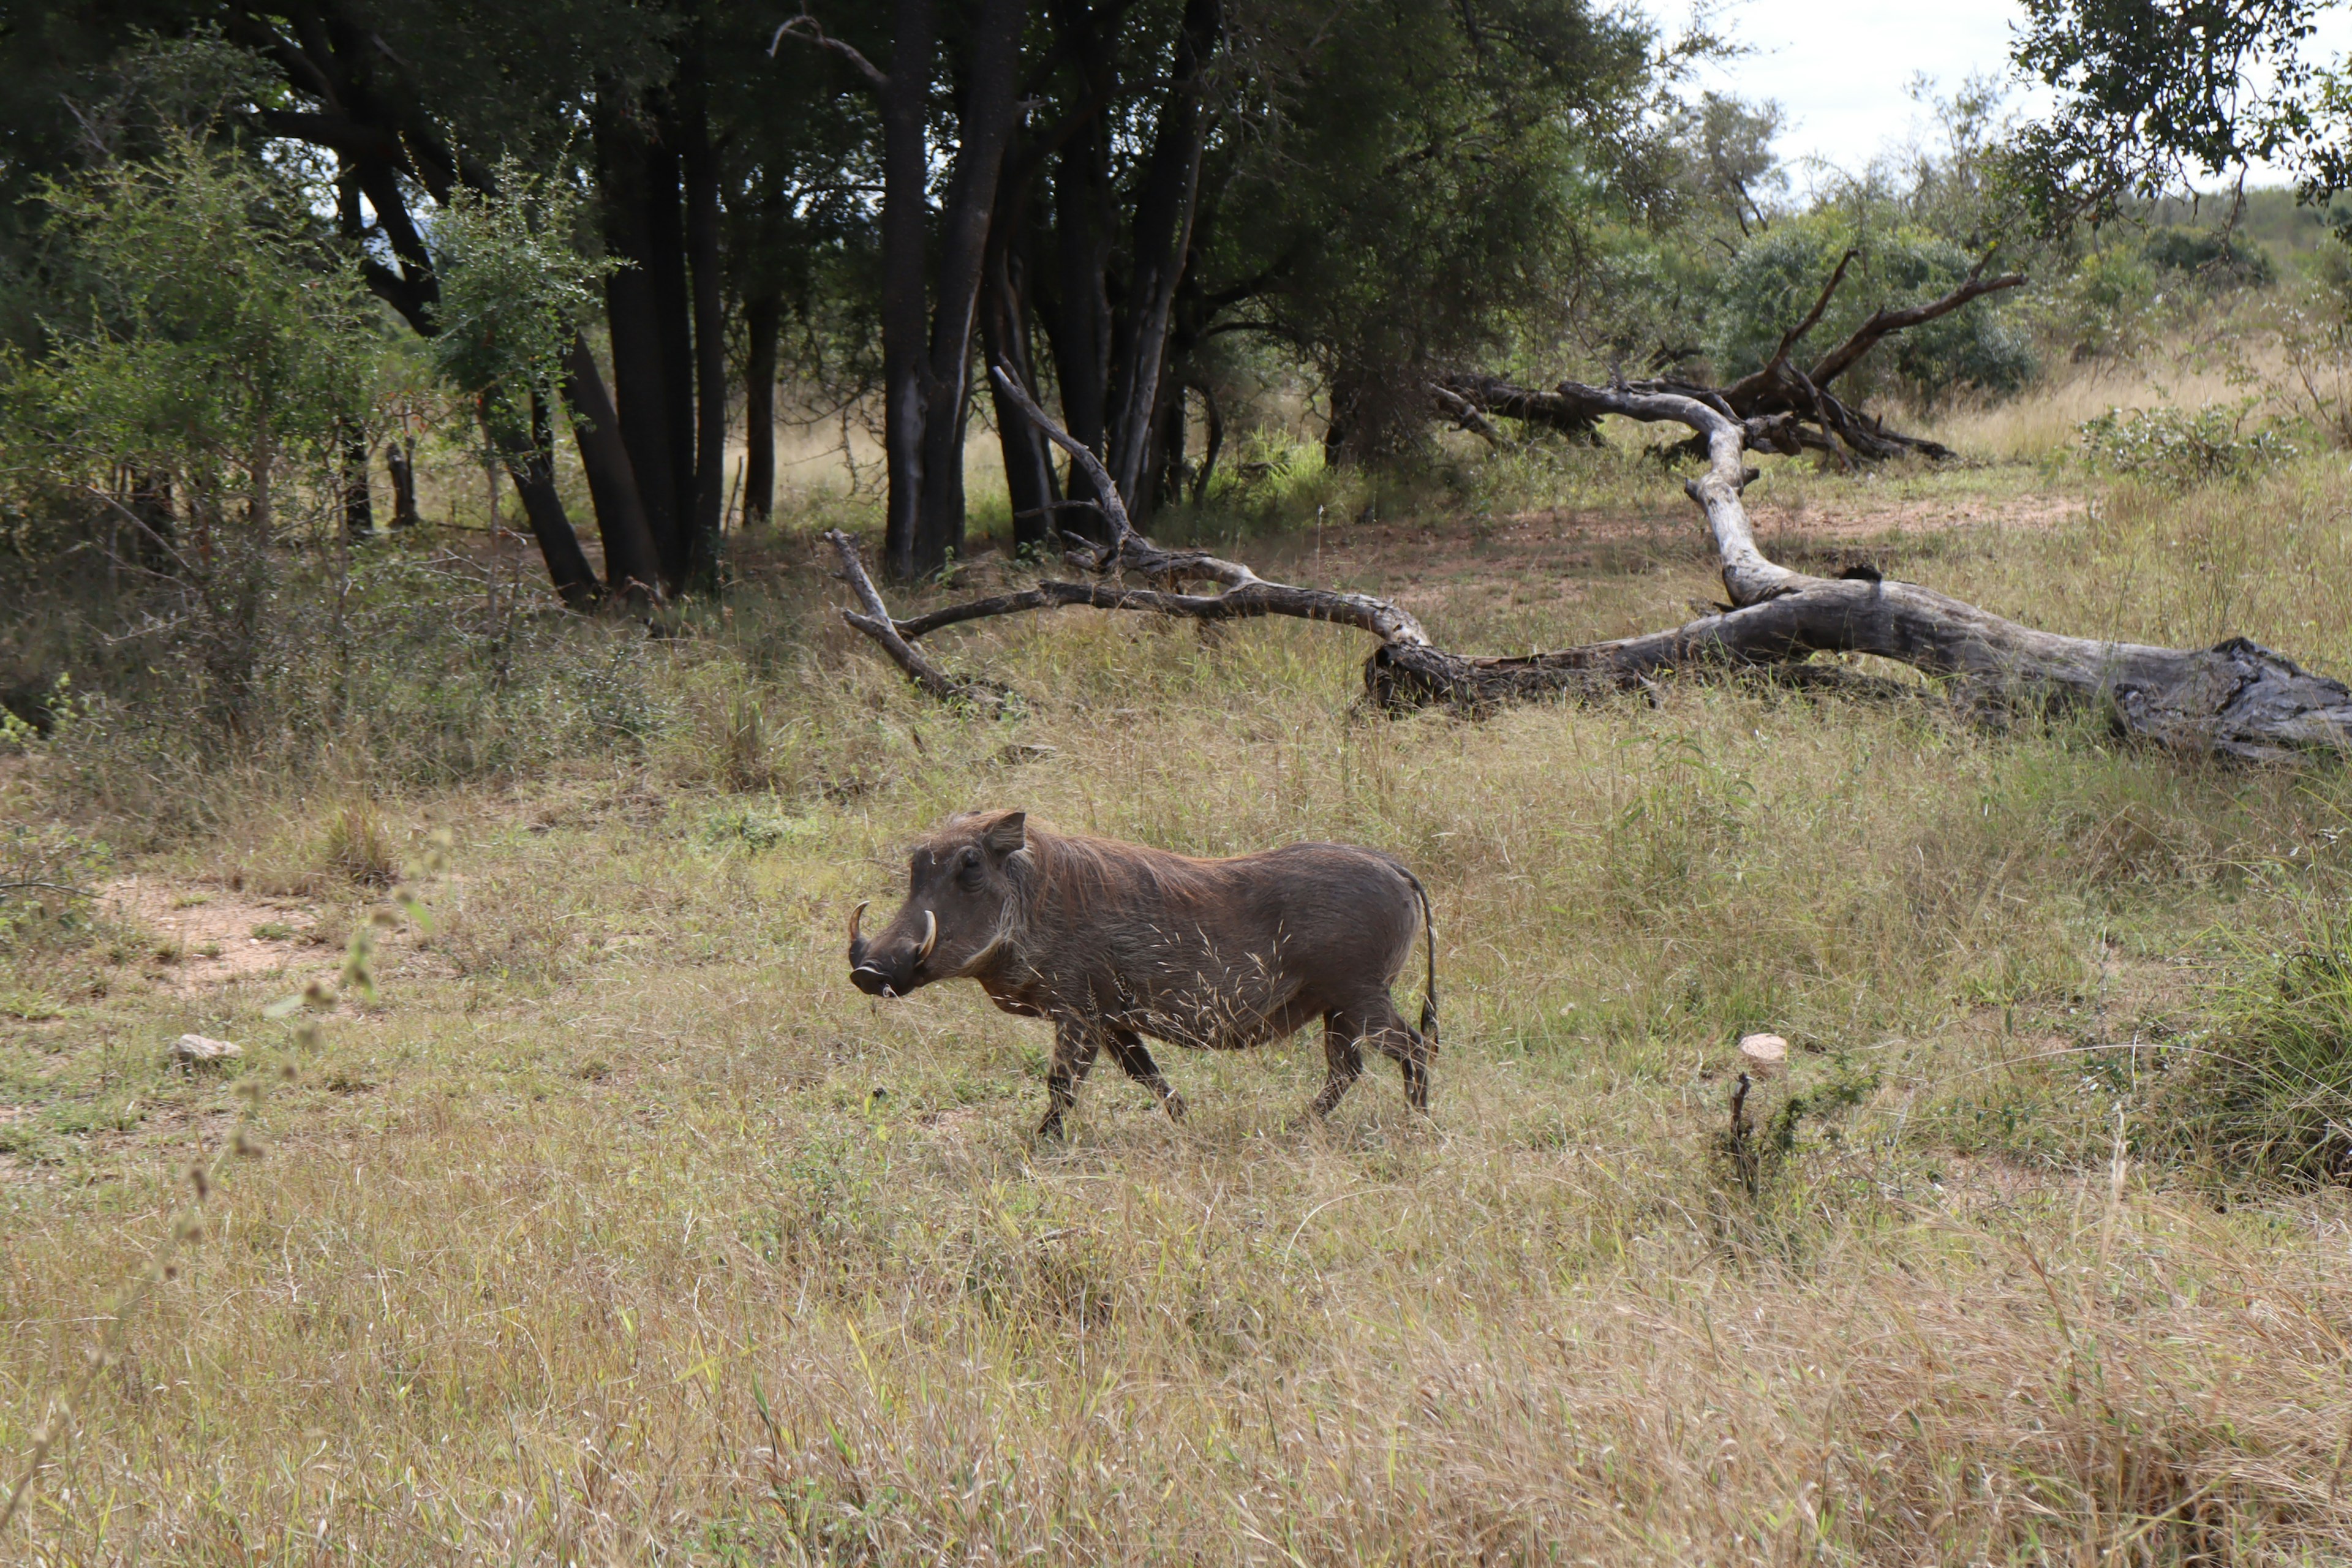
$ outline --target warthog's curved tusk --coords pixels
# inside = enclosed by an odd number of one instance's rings
[[[925,936],[915,955],[915,963],[919,963],[928,959],[935,944],[937,933],[936,915],[933,911],[926,910],[927,928]]]
[[[870,904],[870,900],[859,903],[853,911],[848,932],[849,941],[854,946],[858,941],[862,915]]]

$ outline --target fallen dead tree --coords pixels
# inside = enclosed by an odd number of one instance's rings
[[[1707,452],[1707,468],[1685,487],[1706,517],[1729,605],[1720,612],[1659,633],[1516,658],[1478,658],[1437,648],[1412,615],[1383,598],[1264,581],[1246,566],[1197,551],[1166,551],[1134,531],[1100,464],[999,372],[1008,399],[1091,474],[1113,537],[1108,543],[1075,549],[1065,558],[1093,581],[1043,581],[1032,588],[944,607],[902,621],[890,616],[846,535],[829,533],[864,609],[842,614],[928,691],[942,700],[1001,707],[1008,694],[995,683],[953,678],[915,646],[931,632],[970,621],[1072,605],[1216,621],[1280,615],[1349,626],[1378,639],[1363,670],[1370,700],[1391,713],[1438,705],[1477,713],[1502,703],[1643,689],[1679,671],[1728,668],[1801,677],[1816,653],[1874,654],[1943,679],[1964,707],[1981,713],[2076,705],[2105,710],[2119,731],[2189,751],[2263,762],[2352,744],[2352,690],[2242,637],[2205,649],[2179,649],[2060,636],[2021,626],[1932,590],[1860,571],[1837,578],[1812,577],[1773,563],[1759,549],[1742,500],[1748,448],[1780,450],[1785,417],[1737,418],[1706,402],[1675,392],[1576,386],[1572,395],[1610,415],[1687,426]],[[1192,583],[1214,584],[1212,594],[1182,592]]]
[[[1857,458],[1874,462],[1913,453],[1941,461],[1956,455],[1942,444],[1889,429],[1882,420],[1843,403],[1829,388],[1889,336],[1941,318],[1982,297],[2022,286],[2027,279],[2016,272],[1986,277],[1982,261],[1959,286],[1936,300],[1911,308],[1876,310],[1834,348],[1804,368],[1792,356],[1826,311],[1857,253],[1849,250],[1839,261],[1810,311],[1784,333],[1766,364],[1726,387],[1711,387],[1672,379],[1634,382],[1611,390],[1639,395],[1671,395],[1692,398],[1735,420],[1769,422],[1768,427],[1752,429],[1748,445],[1790,455],[1807,449],[1822,452],[1843,466]],[[1431,378],[1428,391],[1439,416],[1500,445],[1491,416],[1554,430],[1580,442],[1598,443],[1601,418],[1617,411],[1603,390],[1565,382],[1549,393],[1521,387],[1499,378],[1475,373],[1454,373]],[[1692,456],[1703,455],[1704,438],[1693,442]]]

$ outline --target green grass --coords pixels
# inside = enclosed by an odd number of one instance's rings
[[[2334,1478],[2347,1426],[2345,1205],[2335,1189],[2255,1184],[2216,1210],[2201,1170],[2156,1134],[2166,1053],[2234,1017],[2212,993],[2352,884],[2342,769],[2233,770],[2115,743],[2079,721],[1989,732],[1943,714],[1690,681],[1660,699],[1387,721],[1356,712],[1362,640],[1324,626],[1196,628],[1068,611],[941,637],[945,658],[1024,694],[1004,722],[928,706],[837,622],[814,542],[792,532],[738,552],[747,586],[672,640],[546,618],[494,648],[394,620],[341,727],[274,739],[227,767],[134,715],[105,710],[0,778],[12,814],[112,846],[120,866],[212,898],[307,898],[285,971],[196,984],[137,942],[55,922],[13,935],[0,981],[59,1010],[0,1039],[0,1450],[13,1454],[174,1210],[191,1153],[228,1135],[238,1083],[299,1069],[260,1110],[269,1158],[234,1167],[180,1273],[142,1310],[9,1546],[40,1561],[1173,1562],[2320,1562],[2352,1527]],[[1367,1078],[1323,1131],[1300,1120],[1322,1068],[1311,1039],[1230,1057],[1162,1056],[1194,1114],[1175,1127],[1114,1073],[1088,1081],[1066,1147],[1034,1147],[1045,1034],[955,986],[877,1005],[845,984],[842,928],[858,899],[894,900],[900,847],[947,811],[984,805],[1202,855],[1326,837],[1395,849],[1435,894],[1446,1023],[1432,1123],[1408,1118],[1391,1076]],[[2006,525],[2051,485],[2034,469],[1848,479],[1779,464],[1752,493],[1780,551],[1845,552],[2049,627],[2194,643],[2242,631],[2326,670],[2352,669],[2340,470],[2313,462],[2227,490],[2089,489]],[[1654,467],[1611,457],[1464,469],[1324,523],[1330,578],[1399,590],[1448,647],[1554,645],[1664,625],[1714,591],[1694,523]],[[433,919],[384,935],[374,1004],[345,1000],[310,1035],[264,1009],[339,960],[393,875],[412,878]],[[1769,1026],[1797,1047],[1749,1109],[1786,1140],[1751,1196],[1719,1156],[1740,1032]],[[1198,524],[1297,575],[1318,559],[1305,491],[1276,516]],[[229,1074],[184,1076],[161,1053],[186,1029],[246,1045]],[[420,873],[434,831],[453,836],[450,870]]]

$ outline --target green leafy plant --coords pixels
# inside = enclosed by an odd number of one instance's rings
[[[2208,404],[2192,412],[2175,408],[2112,409],[2080,425],[2084,459],[2096,469],[2139,477],[2177,487],[2245,477],[2294,458],[2298,449],[2272,426],[2247,431],[2246,425],[2259,400],[2248,399],[2233,405]]]

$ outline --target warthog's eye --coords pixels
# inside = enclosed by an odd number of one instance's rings
[[[967,847],[961,856],[958,867],[958,875],[961,881],[968,886],[977,886],[981,879],[982,872],[982,857],[977,847]]]

